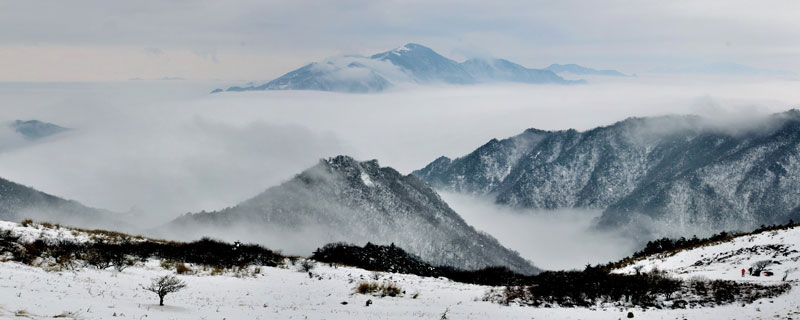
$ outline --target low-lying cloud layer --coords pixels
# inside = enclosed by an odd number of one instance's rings
[[[451,157],[462,156],[491,139],[512,136],[530,127],[553,130],[572,128],[583,130],[635,116],[695,113],[732,123],[799,105],[800,97],[797,81],[661,76],[604,80],[578,86],[506,84],[496,85],[429,87],[402,86],[381,94],[349,94],[303,91],[278,91],[206,94],[220,83],[196,83],[184,81],[63,84],[0,84],[4,107],[0,122],[36,119],[75,129],[59,137],[21,147],[7,148],[15,140],[0,145],[0,176],[60,196],[81,201],[88,205],[124,212],[132,208],[151,219],[141,219],[144,225],[153,225],[189,211],[212,210],[233,205],[287,179],[325,157],[348,153],[360,160],[375,159],[404,173],[420,168],[442,154]]]
[[[570,269],[581,269],[587,264],[607,263],[629,255],[638,248],[638,243],[631,239],[615,233],[597,231],[593,228],[595,219],[600,216],[601,211],[569,209],[553,210],[517,210],[495,204],[490,199],[480,199],[466,195],[447,192],[440,192],[444,200],[470,224],[476,228],[492,235],[508,248],[518,251],[522,257],[531,261],[538,267],[551,270]]]

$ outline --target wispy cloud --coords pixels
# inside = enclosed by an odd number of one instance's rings
[[[0,12],[0,49],[13,64],[24,64],[28,69],[45,68],[40,62],[47,54],[26,55],[19,52],[34,47],[61,55],[63,59],[92,73],[105,66],[96,62],[111,61],[107,51],[140,52],[143,47],[159,48],[165,52],[199,52],[201,57],[223,67],[218,68],[195,60],[175,59],[162,71],[195,70],[189,78],[198,79],[222,78],[233,79],[253,78],[249,71],[255,68],[266,77],[280,74],[299,61],[317,61],[329,56],[351,53],[367,54],[382,51],[407,42],[420,42],[453,57],[484,55],[507,57],[529,66],[545,66],[551,63],[579,63],[637,74],[657,66],[678,67],[690,64],[730,61],[762,68],[800,72],[796,57],[800,50],[796,40],[800,35],[800,27],[796,22],[797,2],[778,0],[755,6],[746,1],[705,1],[633,2],[621,0],[598,2],[571,1],[531,2],[505,1],[423,1],[401,2],[343,1],[329,2],[307,1],[239,1],[232,3],[209,1],[178,2],[142,1],[130,3],[84,0],[66,3],[51,2],[44,6],[38,3],[20,2],[5,4]],[[117,78],[104,74],[104,80],[129,79],[140,66],[132,64]],[[67,76],[43,73],[35,79],[50,80]],[[73,57],[64,54],[77,48],[84,48],[83,56]],[[75,79],[87,78],[75,71]]]

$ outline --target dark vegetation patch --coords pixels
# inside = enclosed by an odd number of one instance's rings
[[[683,280],[672,278],[661,272],[638,273],[633,275],[609,273],[614,264],[589,266],[580,271],[548,271],[535,275],[522,275],[503,267],[491,267],[478,270],[462,270],[451,267],[430,265],[419,258],[394,245],[384,246],[369,243],[363,247],[342,243],[332,243],[316,250],[310,259],[333,265],[347,265],[375,271],[403,273],[429,277],[445,277],[458,282],[494,286],[484,299],[503,304],[517,304],[543,307],[554,306],[584,307],[604,303],[661,308],[665,307],[708,306],[735,303],[750,303],[758,299],[778,296],[792,288],[788,283],[770,286],[722,280]],[[0,230],[0,257],[28,264],[35,264],[40,258],[56,262],[61,268],[68,269],[85,266],[101,269],[112,267],[121,270],[137,262],[154,258],[175,267],[177,273],[188,274],[194,271],[185,264],[209,266],[216,270],[253,265],[276,266],[287,257],[258,245],[223,242],[206,238],[186,243],[136,238],[111,232],[95,231],[92,242],[82,242],[42,238],[29,242],[23,241],[10,230]],[[356,292],[395,296],[400,288],[376,283],[358,284]],[[663,252],[652,245],[642,251]],[[681,245],[671,241],[672,247],[665,245],[658,248],[675,248]],[[313,263],[300,267],[310,273]],[[715,239],[728,239],[728,234],[723,234]],[[784,227],[772,227],[761,231],[777,230]],[[697,242],[691,245],[700,245],[705,242]]]
[[[714,306],[735,303],[751,303],[758,299],[778,296],[791,289],[791,285],[787,283],[776,285],[764,285],[724,280],[693,280],[687,281],[669,277],[657,271],[632,275],[609,273],[602,267],[588,267],[582,271],[546,271],[534,277],[532,283],[522,286],[507,286],[490,292],[485,299],[503,304],[517,304],[544,307],[558,306],[567,307],[587,307],[603,303],[661,308],[668,307],[677,308],[699,306]]]
[[[113,267],[120,271],[138,261],[144,262],[152,258],[183,263],[188,263],[223,268],[243,267],[251,265],[276,266],[285,258],[280,254],[256,244],[228,243],[207,238],[192,242],[176,242],[152,240],[130,241],[128,237],[113,237],[120,241],[110,242],[104,238],[91,242],[77,242],[60,239],[37,239],[31,242],[20,241],[20,237],[15,235],[9,230],[1,230],[0,235],[0,255],[10,255],[11,260],[33,265],[37,258],[47,259],[51,258],[61,267],[71,269],[82,264],[99,269]]]
[[[417,275],[427,277],[445,277],[455,281],[466,283],[495,286],[516,285],[526,283],[531,277],[516,273],[505,267],[489,267],[477,270],[463,270],[446,266],[433,266],[423,261],[419,258],[392,244],[388,246],[377,245],[369,243],[362,247],[344,243],[332,243],[318,249],[312,254],[311,259],[325,263],[352,266],[368,270],[386,272],[392,272]]]
[[[488,293],[485,299],[503,304],[516,304],[545,307],[552,306],[586,307],[602,303],[615,303],[646,307],[657,307],[708,306],[735,303],[748,303],[761,298],[778,296],[792,288],[789,284],[768,286],[750,283],[718,280],[695,280],[687,281],[670,277],[658,271],[633,275],[610,273],[607,265],[587,266],[583,271],[546,271],[533,276],[519,274],[502,267],[493,267],[476,270],[462,270],[450,267],[433,266],[395,246],[382,246],[369,243],[363,247],[342,243],[332,243],[316,250],[311,258],[324,263],[348,265],[374,271],[403,273],[434,277],[445,277],[458,282],[498,287]]]

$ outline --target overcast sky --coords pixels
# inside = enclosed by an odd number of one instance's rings
[[[0,81],[97,81],[178,77],[189,79],[231,81],[271,79],[306,63],[341,54],[369,54],[387,50],[409,42],[424,44],[453,59],[475,56],[504,57],[531,67],[543,67],[552,63],[577,63],[599,68],[610,68],[637,74],[659,67],[670,67],[727,61],[763,68],[800,72],[800,26],[797,22],[800,2],[796,1],[560,1],[298,1],[210,1],[0,1]]]

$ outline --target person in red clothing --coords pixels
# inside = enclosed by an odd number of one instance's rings
[[[746,270],[745,269],[741,269],[741,276],[744,277],[745,276],[745,272]]]

